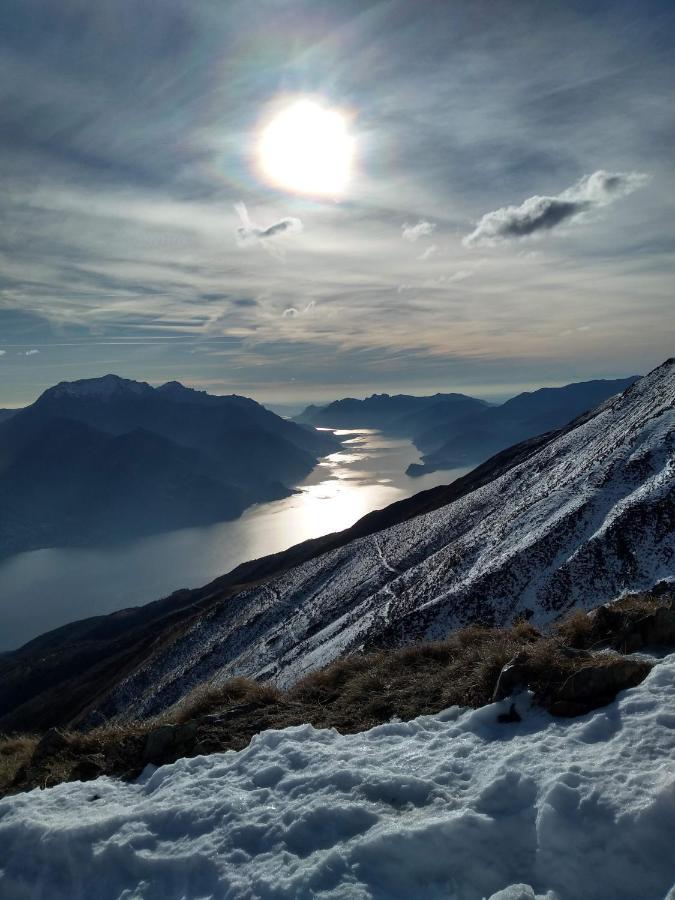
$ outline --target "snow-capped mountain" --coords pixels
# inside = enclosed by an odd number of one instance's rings
[[[148,714],[166,707],[200,681],[244,674],[289,684],[304,673],[358,647],[442,636],[452,628],[471,622],[506,623],[524,614],[544,624],[573,606],[590,607],[627,591],[644,589],[675,573],[674,502],[675,360],[671,359],[615,397],[560,431],[523,445],[490,481],[445,505],[357,539],[305,562],[262,585],[214,603],[175,640],[161,649],[112,693],[103,711]]]

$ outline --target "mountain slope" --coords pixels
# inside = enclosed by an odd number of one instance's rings
[[[4,509],[0,525],[0,555],[38,547],[116,539],[237,517],[251,503],[282,497],[315,466],[318,457],[340,446],[332,437],[284,420],[247,398],[210,396],[173,382],[156,389],[147,384],[111,376],[60,384],[46,391],[36,402],[0,424],[0,501]]]
[[[561,427],[633,384],[637,377],[612,380],[597,380],[571,384],[558,388],[546,388],[520,394],[501,405],[482,409],[454,424],[441,421],[424,430],[417,430],[413,436],[416,446],[425,452],[422,464],[412,464],[407,473],[412,475],[474,463],[527,438]]]
[[[192,525],[204,524],[239,516],[253,500],[246,492],[220,480],[213,464],[196,450],[175,444],[153,433],[140,429],[119,435],[110,435],[75,420],[52,419],[7,467],[0,478],[0,545],[7,553],[32,547],[101,543]]]
[[[124,710],[145,714],[164,708],[198,681],[241,673],[288,683],[309,670],[357,647],[439,636],[459,625],[475,621],[505,623],[524,613],[543,623],[575,605],[588,607],[629,589],[637,591],[673,574],[674,541],[673,450],[675,423],[675,361],[671,360],[563,431],[535,441],[523,459],[493,480],[449,504],[354,541],[304,563],[261,586],[243,592],[227,602],[216,603],[183,634],[116,689],[102,708],[107,715]]]
[[[344,532],[309,541],[278,554],[248,563],[198,590],[182,591],[154,604],[64,626],[0,658],[0,728],[7,730],[97,720],[120,713],[145,714],[164,707],[201,680],[236,673],[278,678],[284,685],[305,671],[357,646],[410,640],[421,634],[435,635],[474,618],[504,623],[528,609],[545,622],[575,604],[590,607],[628,590],[638,590],[674,573],[672,469],[674,366],[672,359],[617,398],[559,431],[545,434],[505,450],[450,485],[431,489],[370,514]]]

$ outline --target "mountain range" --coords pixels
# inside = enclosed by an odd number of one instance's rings
[[[448,427],[488,408],[489,404],[482,400],[458,393],[438,394],[430,396],[375,394],[362,400],[347,398],[335,401],[325,406],[308,406],[295,420],[315,427],[342,428],[377,428],[389,433],[412,437],[430,427],[443,424]]]
[[[467,623],[506,624],[524,616],[543,626],[574,607],[589,608],[628,591],[640,591],[673,576],[675,507],[673,480],[675,429],[675,360],[670,360],[614,397],[559,430],[531,438],[501,452],[452,484],[426,491],[365,517],[349,530],[310,541],[277,555],[248,563],[197,591],[180,591],[156,604],[70,625],[39,638],[0,659],[0,728],[101,721],[120,716],[148,716],[164,710],[202,681],[217,682],[241,674],[286,685],[343,654],[441,636]]]
[[[248,398],[237,396],[215,396],[170,382],[157,388],[110,374],[101,378],[61,383],[43,393],[34,403],[0,422],[0,508],[0,555],[41,547],[97,543],[233,518],[253,503],[288,496],[294,485],[312,470],[319,458],[340,446],[332,436],[283,419]]]
[[[295,421],[326,427],[344,428],[375,427],[392,434],[408,437],[424,453],[421,464],[413,463],[407,469],[408,474],[414,476],[430,472],[473,465],[514,444],[539,434],[559,428],[583,413],[631,385],[637,376],[621,379],[580,382],[557,388],[543,388],[533,392],[522,393],[500,405],[493,405],[481,400],[461,394],[439,394],[422,397],[380,394],[361,400],[349,398],[320,407],[308,406]]]

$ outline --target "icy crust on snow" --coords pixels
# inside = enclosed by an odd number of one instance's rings
[[[575,720],[557,720],[530,706],[527,694],[516,699],[524,720],[517,724],[497,724],[497,716],[510,701],[473,711],[450,710],[406,723],[393,722],[349,737],[307,725],[259,734],[246,750],[190,759],[144,773],[139,783],[129,785],[104,778],[93,782],[65,784],[0,801],[0,896],[5,900],[205,900],[209,898],[300,900],[307,898],[480,900],[489,897],[501,900],[661,900],[673,885],[675,817],[675,654],[658,663],[646,680],[606,708]]]
[[[144,715],[162,710],[199,681],[224,679],[240,674],[273,679],[283,686],[367,641],[391,638],[395,643],[444,635],[451,629],[478,620],[505,624],[526,611],[542,626],[573,605],[590,608],[628,591],[644,590],[675,573],[674,494],[675,362],[669,361],[493,482],[440,509],[353,542],[299,566],[267,584],[224,601],[111,695],[103,712],[111,716],[122,710]]]

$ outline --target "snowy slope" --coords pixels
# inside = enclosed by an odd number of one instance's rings
[[[294,568],[273,581],[218,604],[169,647],[155,654],[146,666],[120,685],[102,708],[105,715],[127,712],[146,714],[165,708],[197,682],[239,674],[275,678],[282,686],[350,649],[384,640],[400,643],[422,636],[437,637],[460,625],[477,620],[506,623],[528,610],[539,624],[548,622],[573,605],[589,608],[629,590],[642,590],[675,573],[674,496],[675,361],[671,360],[557,436],[492,482],[439,509],[355,541]]]
[[[607,707],[577,720],[559,720],[530,707],[527,694],[517,699],[524,720],[516,725],[497,724],[496,718],[509,701],[472,711],[451,710],[405,723],[392,723],[349,737],[304,726],[259,734],[246,750],[184,760],[146,773],[137,785],[106,780],[66,784],[0,801],[0,895],[5,900],[218,900],[300,900],[304,898],[428,900],[535,900],[661,900],[672,886],[675,873],[672,839],[675,832],[675,654],[661,661],[644,682]]]

